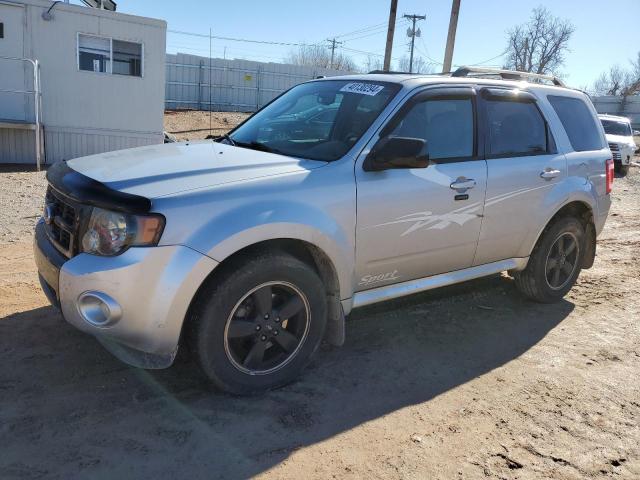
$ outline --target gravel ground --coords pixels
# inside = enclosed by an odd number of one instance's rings
[[[210,134],[209,125],[210,125],[209,112],[199,111],[166,111],[164,117],[164,127],[166,131],[175,135],[178,140],[186,140],[203,139]],[[211,112],[211,134],[218,135],[225,133],[247,118],[251,114],[236,112]]]
[[[35,223],[42,213],[44,193],[46,186],[45,172],[25,171],[24,167],[0,166],[0,244],[30,241]]]
[[[544,306],[521,299],[508,276],[501,275],[429,292],[355,311],[347,322],[347,344],[341,349],[325,348],[298,383],[256,398],[235,398],[212,392],[187,355],[168,370],[148,372],[125,366],[106,353],[96,341],[69,326],[39,291],[28,237],[43,194],[42,174],[0,171],[2,230],[0,249],[0,473],[1,479],[59,478],[262,478],[525,479],[640,478],[640,261],[640,169],[633,167],[629,176],[615,180],[611,214],[600,238],[595,266],[581,274],[578,283],[563,302]]]

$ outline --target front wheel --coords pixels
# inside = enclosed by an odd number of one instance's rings
[[[295,379],[310,360],[322,340],[326,324],[327,304],[324,285],[314,270],[304,263],[284,253],[271,253],[252,259],[205,284],[192,311],[190,343],[205,374],[222,390],[236,394],[247,394],[279,387]]]
[[[628,175],[630,167],[630,165],[626,164],[628,165],[621,165],[619,170],[621,175],[624,176]]]
[[[521,293],[533,300],[543,303],[551,303],[562,299],[574,285],[581,270],[584,249],[585,235],[584,227],[580,221],[572,217],[565,217],[559,219],[544,232],[530,257],[527,267],[514,275],[516,286]]]

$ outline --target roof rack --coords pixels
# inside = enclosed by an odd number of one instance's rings
[[[548,81],[557,86],[566,87],[563,81],[554,76],[538,74],[528,72],[509,70],[496,69],[477,67],[464,66],[451,73],[451,77],[464,77],[476,75],[497,75],[504,79],[515,80],[524,80],[529,78]]]
[[[410,74],[409,72],[397,71],[377,70],[371,70],[373,71],[369,71],[368,74]]]

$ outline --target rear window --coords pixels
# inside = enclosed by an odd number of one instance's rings
[[[549,101],[560,119],[567,134],[574,151],[582,151],[599,150],[603,148],[602,138],[593,115],[583,100],[575,98],[556,96],[548,96]]]
[[[535,104],[530,102],[504,101],[492,101],[487,101],[487,113],[489,125],[490,155],[495,156],[515,156],[543,154],[547,152],[547,145],[546,124]]]

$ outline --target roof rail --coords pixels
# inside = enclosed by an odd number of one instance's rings
[[[378,70],[371,70],[373,71],[369,71],[368,74],[411,74],[408,72],[398,71]]]
[[[476,75],[497,75],[504,79],[515,80],[524,80],[529,78],[543,80],[547,80],[557,86],[566,87],[563,81],[554,76],[539,74],[521,71],[507,70],[478,67],[463,66],[459,68],[450,75],[453,77],[464,77]]]

